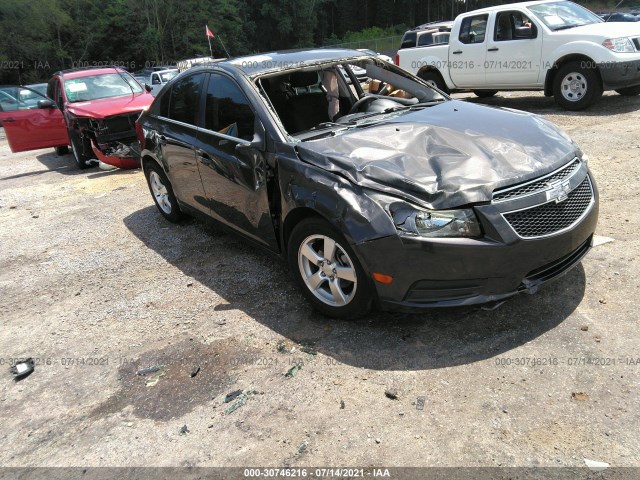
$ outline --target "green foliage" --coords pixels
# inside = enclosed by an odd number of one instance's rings
[[[136,70],[152,65],[172,64],[182,59],[209,54],[209,45],[205,33],[205,24],[216,34],[211,43],[214,57],[226,57],[221,40],[232,55],[345,43],[361,44],[382,51],[392,55],[393,43],[387,40],[402,34],[407,27],[430,21],[449,19],[464,11],[507,2],[495,0],[309,0],[0,0],[0,83],[32,83],[46,81],[55,70],[79,66],[117,64]],[[606,10],[615,0],[594,0],[581,2],[595,10]],[[624,5],[629,8],[640,0],[627,0]]]

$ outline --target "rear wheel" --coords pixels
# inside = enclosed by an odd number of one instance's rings
[[[599,76],[594,68],[584,68],[581,62],[576,61],[567,63],[559,68],[554,79],[554,96],[557,103],[562,107],[568,110],[576,111],[585,109],[594,103],[602,94],[602,87]]]
[[[57,146],[59,147],[55,147],[56,154],[59,156],[61,156],[65,155],[69,153],[69,150],[68,146]]]
[[[636,86],[632,87],[629,87],[616,90],[615,91],[619,94],[623,96],[635,96],[639,94],[640,94],[640,86]]]
[[[144,171],[148,186],[157,207],[165,218],[171,222],[176,223],[184,217],[173,191],[171,184],[160,166],[153,162],[145,166]]]
[[[321,219],[313,218],[302,221],[295,227],[289,239],[288,252],[288,261],[294,277],[303,293],[316,309],[328,316],[346,319],[352,319],[366,314],[370,309],[373,302],[373,289],[355,254],[344,237],[325,221]]]
[[[425,72],[421,72],[418,76],[430,85],[446,93],[450,93],[448,89],[440,74],[436,72],[432,71]]]
[[[496,90],[474,90],[473,92],[477,97],[482,98],[488,98],[492,97],[498,93],[498,91]]]

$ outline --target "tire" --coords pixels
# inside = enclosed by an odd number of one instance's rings
[[[71,149],[78,169],[85,169],[90,166],[87,161],[92,157],[84,153],[89,148],[90,150],[90,143],[88,146],[86,139],[81,138],[77,133],[72,130],[69,130],[69,138],[71,145]]]
[[[640,94],[640,86],[636,86],[632,87],[629,87],[616,90],[615,91],[619,94],[623,96],[635,96],[639,94]]]
[[[355,319],[370,311],[374,296],[371,284],[355,254],[343,236],[324,220],[317,218],[311,218],[302,221],[294,228],[289,238],[287,255],[290,267],[295,280],[305,296],[316,309],[327,316],[343,319]],[[329,246],[334,245],[333,251],[328,258],[324,256]],[[343,273],[336,273],[339,268]]]
[[[562,107],[568,110],[577,111],[585,109],[599,99],[603,92],[601,82],[595,68],[583,68],[580,61],[574,61],[565,64],[560,67],[554,78],[554,82],[553,91],[556,102]]]
[[[443,92],[448,94],[449,90],[443,80],[441,76],[438,72],[432,71],[426,71],[428,72],[423,72],[418,75],[421,79],[425,81]]]
[[[157,208],[166,219],[173,223],[179,222],[184,216],[180,208],[170,183],[166,175],[160,166],[156,162],[151,162],[145,165],[144,171],[148,186]]]
[[[56,154],[59,156],[61,156],[65,155],[69,153],[69,150],[68,146],[57,146],[59,147],[55,147]]]
[[[477,97],[482,98],[488,98],[492,97],[498,93],[498,91],[496,90],[474,90],[473,92]]]

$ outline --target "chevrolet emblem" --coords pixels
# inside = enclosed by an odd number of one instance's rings
[[[549,188],[546,192],[547,201],[555,201],[555,203],[559,203],[565,201],[568,197],[571,190],[570,183],[567,179],[567,181],[548,184]]]

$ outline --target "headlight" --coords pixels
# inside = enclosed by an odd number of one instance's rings
[[[619,37],[621,38],[608,39],[604,40],[602,44],[605,48],[607,48],[617,53],[631,53],[635,52],[634,46],[630,39],[626,37]]]
[[[369,193],[385,210],[391,217],[399,233],[407,235],[412,235],[432,238],[463,237],[479,237],[482,233],[476,215],[472,209],[445,210],[429,210],[414,206],[402,200],[376,193]]]

